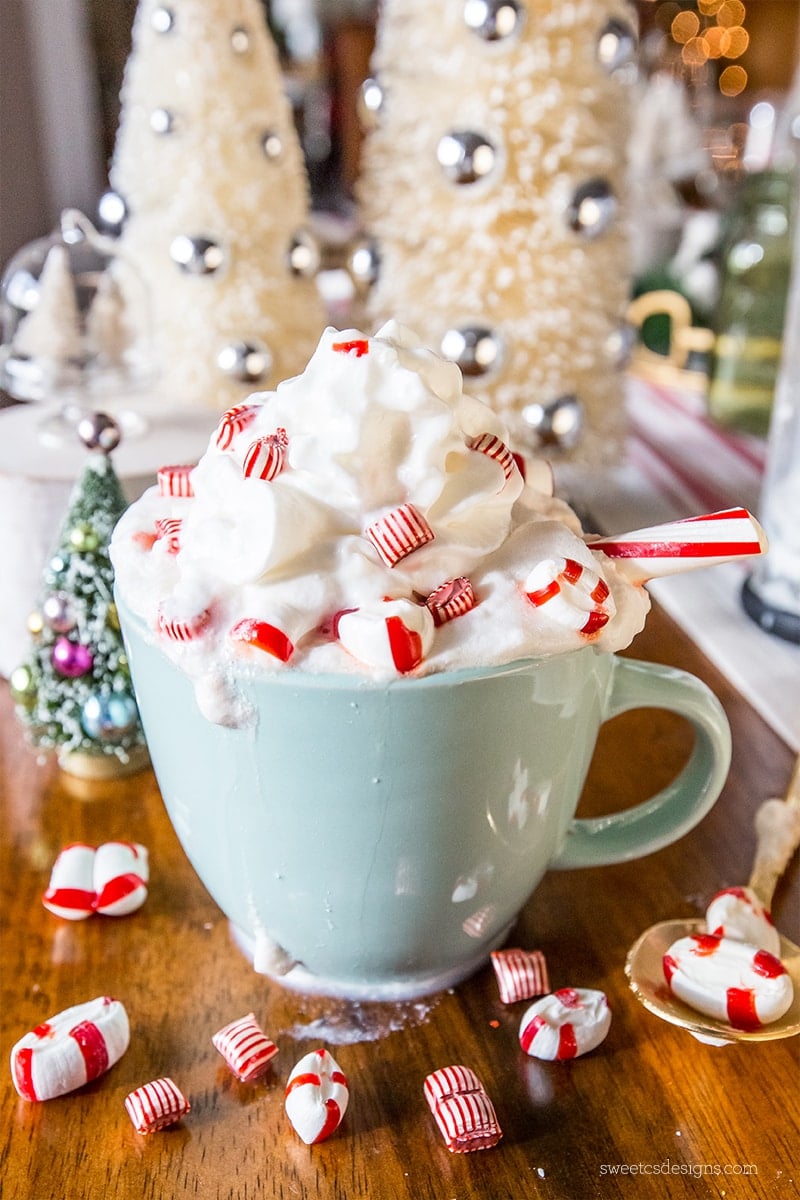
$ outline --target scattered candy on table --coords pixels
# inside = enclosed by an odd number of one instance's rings
[[[606,996],[602,991],[590,989],[562,988],[536,1001],[524,1014],[519,1029],[520,1046],[528,1055],[548,1061],[570,1059],[585,1054],[594,1049],[604,1040],[610,1028],[611,1013]]]
[[[694,1009],[743,1031],[752,1031],[781,1017],[791,1005],[793,998],[793,984],[790,976],[780,960],[765,950],[730,938],[700,933],[680,938],[670,946],[663,958],[664,977],[671,992]]]
[[[460,1065],[454,1065],[438,1069],[426,1077],[423,1088],[425,1098],[449,1150],[455,1153],[465,1153],[493,1147],[501,1140],[502,1136],[494,1107],[473,1069]]]
[[[285,1097],[285,1109],[291,1123],[302,1140],[309,1145],[324,1141],[338,1128],[345,1114],[349,1098],[347,1079],[329,1052],[323,1048],[304,1056],[293,1069],[287,1082]]]
[[[260,1077],[267,1069],[271,1061],[278,1054],[278,1048],[264,1032],[255,1020],[253,1012],[228,1024],[212,1036],[212,1043],[222,1056],[230,1069],[242,1082],[250,1082]]]
[[[122,1003],[110,997],[98,997],[90,1001],[71,1007],[42,1023],[22,1037],[13,1047],[11,1053],[11,1070],[13,1083],[20,1096],[29,1101],[43,1101],[67,1094],[102,1075],[120,1059],[128,1047],[130,1039],[129,1019]]]
[[[491,951],[491,960],[495,973],[502,1002],[507,1004],[548,993],[550,989],[546,960],[544,954],[538,950],[531,951],[515,948]]]
[[[147,848],[138,843],[115,841],[102,844],[97,848],[80,843],[73,843],[63,848],[53,866],[49,885],[42,898],[43,905],[57,916],[70,920],[84,919],[95,913],[108,916],[128,915],[141,907],[147,896],[149,877],[149,860]]]
[[[170,1077],[162,1077],[141,1086],[127,1095],[124,1102],[126,1110],[137,1132],[143,1134],[147,1134],[164,1129],[176,1123],[191,1110],[190,1102]]]

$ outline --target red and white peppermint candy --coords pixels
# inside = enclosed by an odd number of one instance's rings
[[[242,1082],[249,1082],[263,1075],[273,1058],[278,1054],[278,1048],[256,1022],[254,1012],[249,1014],[228,1024],[212,1036],[212,1043],[222,1056],[230,1069]]]
[[[611,1024],[611,1014],[605,994],[601,991],[587,989],[563,988],[536,1001],[525,1013],[520,1024],[519,1037],[521,1047],[530,1056],[549,1061],[571,1059],[595,1049],[606,1037]]]
[[[417,549],[434,539],[434,533],[424,516],[411,503],[405,503],[383,515],[367,527],[365,535],[373,545],[386,566],[392,567]]]
[[[598,573],[571,558],[543,559],[532,570],[524,582],[523,589],[530,603],[548,617],[564,627],[573,629],[589,637],[602,629],[617,610],[608,586]]]
[[[189,642],[201,636],[211,622],[211,612],[207,609],[191,613],[171,612],[162,605],[157,616],[157,625],[158,631],[173,641],[182,642]]]
[[[130,1037],[128,1016],[122,1003],[109,997],[100,997],[69,1008],[39,1025],[20,1039],[11,1050],[11,1068],[13,1083],[20,1096],[30,1101],[43,1101],[67,1094],[97,1078],[117,1062],[128,1048]]]
[[[55,915],[68,920],[81,920],[91,915],[94,910],[96,898],[94,879],[95,848],[81,843],[74,843],[63,848],[57,857],[53,866],[48,887],[41,899],[46,909]]]
[[[96,896],[94,905],[95,911],[102,915],[111,916],[128,915],[141,907],[147,897],[149,877],[149,862],[147,849],[139,843],[114,841],[101,844],[95,851],[93,877]]]
[[[337,614],[335,625],[338,638],[342,646],[360,662],[377,669],[405,674],[415,669],[426,657],[432,645],[434,636],[434,619],[427,607],[402,598],[394,600],[381,601]]]
[[[539,950],[529,951],[513,948],[491,952],[491,959],[497,980],[501,1001],[506,1004],[531,998],[549,992],[549,979],[545,955]]]
[[[294,652],[294,643],[287,633],[277,624],[255,618],[243,618],[234,624],[228,632],[228,637],[237,649],[255,650],[269,655],[283,662],[288,662]]]
[[[515,456],[506,444],[498,437],[489,433],[485,433],[468,439],[467,444],[468,448],[485,455],[498,463],[502,470],[506,480],[510,479],[519,469]]]
[[[315,1144],[328,1138],[339,1126],[344,1116],[349,1098],[347,1079],[336,1062],[327,1050],[323,1048],[304,1056],[293,1069],[288,1079],[285,1096],[285,1110],[294,1129],[306,1144]]]
[[[493,1147],[501,1140],[502,1136],[494,1107],[478,1077],[472,1069],[460,1064],[438,1069],[426,1077],[423,1087],[425,1098],[449,1150],[455,1153],[465,1153]]]
[[[221,418],[214,435],[215,445],[222,450],[229,450],[236,437],[252,423],[261,407],[244,402],[229,409]]]
[[[124,1102],[126,1110],[137,1132],[147,1134],[166,1128],[174,1124],[190,1111],[191,1107],[188,1100],[171,1078],[161,1077],[141,1086],[127,1095]]]
[[[157,475],[158,490],[160,495],[166,497],[173,497],[192,498],[194,494],[191,475],[194,469],[193,465],[167,465],[158,468]]]
[[[261,437],[252,442],[245,453],[242,470],[245,477],[269,481],[273,479],[285,469],[288,458],[288,439],[285,429],[278,429],[274,434]]]
[[[711,934],[692,934],[673,943],[663,957],[664,977],[671,992],[694,1009],[743,1031],[752,1031],[779,1018],[791,1005],[793,998],[792,979],[779,959],[765,950],[732,939]]]
[[[475,597],[471,582],[467,577],[458,577],[441,585],[428,596],[425,602],[433,617],[435,626],[440,626],[470,611],[475,605]]]
[[[632,582],[641,583],[649,579],[762,554],[767,548],[766,536],[755,518],[745,508],[734,508],[610,537],[603,537],[589,543],[590,549],[615,559]]]
[[[780,937],[769,911],[750,887],[731,887],[721,891],[712,898],[706,910],[706,925],[709,933],[747,943],[779,956],[781,948]]]
[[[182,523],[181,518],[160,518],[155,521],[155,535],[156,541],[164,540],[169,554],[177,554],[180,549],[180,534]]]

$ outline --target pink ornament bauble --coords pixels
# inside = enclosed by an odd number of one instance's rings
[[[73,643],[66,637],[61,637],[55,642],[52,653],[52,661],[55,668],[61,675],[71,678],[78,678],[91,670],[93,665],[93,655],[89,648],[79,643]]]

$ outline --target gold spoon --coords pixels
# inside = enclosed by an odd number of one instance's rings
[[[744,1031],[696,1011],[673,995],[667,987],[662,968],[663,955],[676,940],[693,933],[706,932],[705,919],[688,920],[664,921],[646,930],[628,952],[625,969],[630,986],[639,1001],[651,1012],[668,1022],[686,1029],[701,1041],[716,1045],[742,1041],[765,1041],[789,1037],[800,1033],[800,948],[784,937],[780,937],[780,957],[793,982],[794,996],[791,1006],[780,1018],[753,1031]],[[785,798],[765,800],[756,813],[755,828],[757,842],[754,863],[748,884],[769,911],[776,886],[800,842],[800,756],[795,765]]]

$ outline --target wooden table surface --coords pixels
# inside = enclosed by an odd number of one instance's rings
[[[726,707],[735,742],[728,784],[711,814],[680,843],[636,863],[547,875],[516,926],[511,944],[543,949],[553,985],[603,988],[613,1011],[611,1031],[602,1046],[584,1058],[562,1063],[542,1063],[521,1053],[516,1032],[526,1004],[502,1005],[490,966],[453,991],[402,1006],[349,1004],[291,994],[255,974],[232,943],[226,921],[200,885],[172,832],[150,772],[111,784],[78,786],[25,745],[4,684],[0,684],[0,851],[2,867],[2,1056],[24,1032],[69,1006],[105,993],[123,1000],[131,1019],[131,1047],[107,1074],[74,1094],[39,1104],[18,1099],[6,1064],[1,1073],[0,1175],[4,1200],[197,1199],[204,1200],[316,1197],[433,1200],[616,1197],[785,1197],[800,1195],[800,1039],[713,1048],[644,1011],[628,988],[623,969],[627,948],[649,924],[671,917],[702,915],[707,899],[721,887],[747,881],[753,848],[753,815],[763,799],[784,793],[793,761],[788,749],[663,614],[655,612],[631,653],[690,669],[710,683]],[[111,839],[138,840],[150,849],[153,882],[144,908],[125,918],[65,922],[48,913],[39,901],[57,853],[68,841],[100,842]],[[634,802],[666,782],[686,757],[691,736],[683,722],[668,713],[638,713],[618,718],[604,729],[581,804],[584,815]],[[491,1150],[461,1156],[448,1153],[423,1100],[422,1082],[429,1071],[454,1062],[474,1067],[494,1102],[505,1138]],[[349,1078],[352,1098],[343,1125],[326,1143],[308,1148],[296,1137],[283,1111],[283,1087],[289,1071],[303,1053],[327,1045]],[[230,1074],[209,1039],[219,1027],[252,1010],[281,1051],[263,1080],[243,1085]],[[191,1113],[175,1128],[146,1137],[136,1134],[122,1104],[128,1091],[160,1075],[171,1075],[191,1100]],[[795,861],[775,895],[774,914],[784,934],[800,942],[800,871]]]

